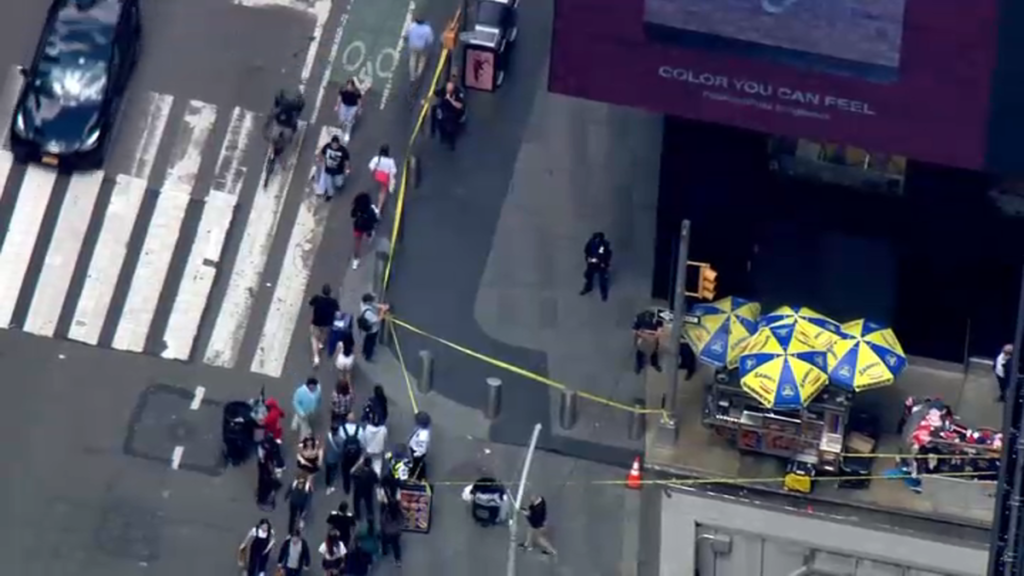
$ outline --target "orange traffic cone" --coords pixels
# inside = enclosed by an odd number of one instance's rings
[[[627,488],[632,489],[641,489],[642,485],[641,460],[639,456],[635,458],[630,471],[627,477],[626,484]]]

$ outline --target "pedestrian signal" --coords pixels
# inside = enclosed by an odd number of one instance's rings
[[[700,298],[706,300],[714,300],[716,292],[716,281],[718,273],[708,265],[702,265],[700,268],[699,287],[698,292]]]

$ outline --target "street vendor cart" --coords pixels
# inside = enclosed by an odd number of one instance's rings
[[[994,480],[997,475],[1003,444],[1003,436],[1001,432],[988,428],[970,428],[962,424],[949,405],[939,399],[910,397],[906,400],[901,424],[903,436],[909,455],[906,462],[912,474],[941,474],[960,475],[964,479]]]

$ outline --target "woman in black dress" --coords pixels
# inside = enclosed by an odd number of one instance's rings
[[[274,510],[276,502],[276,495],[281,486],[280,480],[285,464],[279,442],[270,435],[266,435],[260,445],[258,452],[258,478],[256,495],[257,505],[263,510]]]
[[[255,527],[250,530],[239,549],[239,564],[243,568],[245,576],[267,576],[267,569],[271,553],[275,544],[274,533],[269,520],[261,519]]]

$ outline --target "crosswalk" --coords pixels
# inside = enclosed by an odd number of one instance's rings
[[[38,165],[16,166],[6,144],[0,151],[0,328],[180,361],[198,361],[230,369],[251,358],[247,370],[276,377],[281,376],[307,290],[313,258],[321,242],[327,209],[300,185],[293,194],[303,194],[291,230],[278,230],[292,185],[298,167],[311,168],[312,158],[300,158],[294,145],[265,186],[261,174],[266,145],[259,133],[265,116],[239,107],[226,110],[198,100],[177,99],[168,94],[148,93],[131,104],[145,111],[135,130],[121,129],[119,139],[135,138],[135,143],[118,142],[118,150],[129,149],[128,161],[119,170],[63,175]],[[0,125],[9,120],[22,77],[10,73],[0,95]],[[288,239],[281,262],[270,262],[271,249],[278,236]],[[325,142],[335,130],[326,126],[318,136]],[[299,142],[309,127],[303,122],[296,137]],[[230,236],[238,246],[226,258]],[[278,278],[266,278],[268,270],[278,268]],[[273,296],[260,295],[261,289],[272,287]],[[258,338],[246,338],[247,333],[258,331]]]

